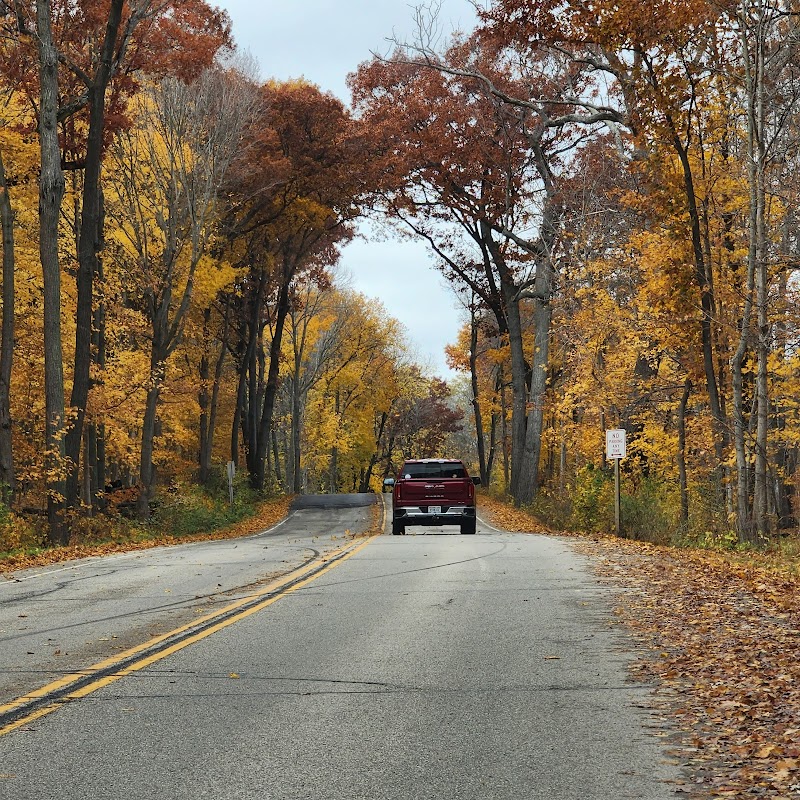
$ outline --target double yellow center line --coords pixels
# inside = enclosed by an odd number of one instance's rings
[[[84,669],[64,675],[63,677],[8,703],[0,705],[0,736],[18,729],[56,710],[65,704],[84,697],[126,676],[143,669],[267,607],[281,598],[302,588],[364,549],[375,536],[371,536],[358,544],[350,544],[333,551],[283,576],[262,589],[219,610]]]

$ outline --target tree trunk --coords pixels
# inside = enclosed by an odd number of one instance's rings
[[[526,366],[523,348],[523,338],[519,304],[516,287],[503,282],[503,291],[505,302],[511,360],[512,407],[511,412],[511,471],[510,492],[515,504],[519,507],[524,491],[524,483],[531,473],[526,473],[523,461],[525,454],[527,416],[526,409],[527,397]]]
[[[59,255],[58,225],[65,184],[62,170],[57,122],[58,114],[58,54],[53,41],[51,25],[51,5],[49,0],[37,0],[37,30],[39,46],[40,107],[39,130],[41,157],[39,203],[40,237],[40,255],[43,273],[44,299],[44,341],[47,467],[48,471],[48,516],[50,540],[54,544],[68,544],[69,530],[64,517],[65,482],[63,476],[65,467],[64,426],[64,392],[61,326],[61,283]]]
[[[518,487],[519,495],[514,499],[517,505],[531,504],[539,488],[539,466],[547,386],[549,355],[549,343],[552,314],[552,309],[549,295],[551,290],[550,267],[549,263],[545,262],[539,265],[537,272],[537,284],[539,284],[538,272],[542,274],[541,286],[537,290],[537,297],[534,301],[534,348],[529,406],[530,409],[527,420],[521,480]]]
[[[717,379],[714,364],[713,329],[712,331],[714,301],[703,251],[701,223],[694,186],[694,180],[688,152],[676,135],[673,140],[683,171],[684,187],[690,219],[691,235],[694,257],[695,276],[701,299],[701,334],[704,368],[711,411],[716,422],[724,425]]]
[[[98,271],[98,254],[101,247],[103,226],[100,182],[104,143],[106,90],[113,74],[113,65],[124,0],[111,0],[100,63],[95,79],[88,87],[89,122],[86,149],[78,254],[76,317],[76,340],[71,401],[74,417],[65,437],[65,451],[70,463],[66,484],[66,503],[70,508],[78,505],[79,469],[84,422],[89,393],[92,358],[92,335],[94,278]]]
[[[750,321],[752,305],[754,276],[750,262],[748,266],[748,287],[742,316],[739,343],[731,361],[732,389],[732,409],[735,453],[737,470],[736,475],[736,499],[737,529],[739,540],[744,543],[752,541],[753,537],[751,522],[749,495],[749,463],[746,444],[747,428],[744,409],[744,374],[743,370],[750,330]]]
[[[147,520],[150,515],[150,502],[153,497],[155,482],[155,470],[153,458],[159,399],[164,380],[166,360],[163,331],[156,328],[153,332],[150,371],[142,428],[140,456],[139,487],[139,496],[137,500],[137,515],[140,520]]]
[[[283,481],[281,470],[281,465],[277,434],[273,427],[271,434],[272,451],[275,463],[275,476],[279,486]]]
[[[239,377],[236,404],[231,434],[231,459],[239,467],[239,427],[241,429],[245,450],[246,465],[250,476],[254,474],[256,449],[254,417],[257,405],[257,350],[259,339],[260,323],[264,277],[262,271],[259,281],[259,288],[252,300],[249,318],[243,327],[247,337],[243,356],[239,368]]]
[[[198,397],[200,410],[199,482],[203,485],[207,485],[210,478],[220,383],[227,351],[226,341],[228,320],[226,315],[223,326],[221,349],[216,360],[213,381],[209,394],[210,366],[209,352],[205,351],[200,361],[199,375],[201,386]],[[212,339],[209,327],[211,313],[211,309],[205,309],[204,314],[204,341],[208,343]]]
[[[91,470],[94,474],[94,484],[96,488],[94,501],[102,511],[106,507],[104,492],[106,481],[106,467],[105,424],[93,421],[89,427],[88,434],[91,440],[90,460],[85,463],[84,469]],[[98,368],[100,375],[104,373],[106,365],[106,308],[105,301],[101,301],[98,305],[95,314],[93,329],[93,358]],[[104,278],[102,261],[98,261],[97,279],[102,282]]]
[[[490,433],[490,440],[486,471],[486,485],[490,487],[496,453],[497,443],[497,432],[499,415],[498,411],[491,414]]]
[[[223,371],[227,353],[227,347],[223,341],[219,356],[216,363],[214,381],[212,388],[211,400],[209,414],[207,436],[207,450],[205,466],[206,472],[209,475],[212,462],[216,424],[218,415],[219,399],[219,395]]]
[[[3,258],[2,277],[3,282],[2,291],[2,324],[0,344],[0,490],[3,502],[7,505],[11,503],[15,486],[12,425],[10,406],[10,394],[14,347],[15,319],[14,311],[15,305],[15,250],[13,226],[14,218],[2,157],[0,153],[0,223],[2,230]]]
[[[201,357],[198,370],[198,376],[200,384],[198,395],[198,403],[200,411],[199,418],[199,439],[198,462],[199,470],[198,477],[200,485],[207,485],[209,478],[209,448],[208,437],[210,397],[209,384],[210,370],[208,354],[205,350]],[[207,318],[204,327],[204,335],[206,332]],[[211,313],[207,309],[206,314]]]
[[[756,52],[750,52],[750,18],[744,9],[740,19],[741,53],[744,65],[747,106],[747,156],[749,195],[749,243],[747,263],[747,290],[742,318],[739,346],[734,357],[735,430],[737,466],[737,527],[740,541],[747,543],[764,542],[768,532],[767,495],[768,373],[769,342],[767,251],[765,225],[765,166],[764,49],[763,9],[759,9],[753,44]],[[750,334],[753,301],[756,307],[757,338],[755,343],[757,368],[751,425],[746,427],[744,417],[743,366]],[[749,487],[749,466],[745,437],[751,430],[755,421],[755,459],[752,514],[748,513]]]
[[[275,400],[277,394],[282,338],[285,322],[289,309],[289,302],[290,274],[285,273],[279,293],[272,339],[270,344],[268,373],[258,431],[255,467],[254,471],[251,475],[251,485],[258,491],[263,491],[265,483],[265,468],[267,451],[274,410]]]
[[[768,254],[766,222],[766,130],[765,43],[763,25],[758,25],[754,71],[755,85],[752,92],[752,105],[751,120],[754,130],[748,138],[752,152],[748,154],[753,165],[753,175],[755,186],[755,227],[751,234],[755,239],[755,269],[758,337],[757,342],[757,366],[756,383],[757,413],[753,513],[756,536],[763,545],[768,539],[770,534],[768,500],[768,441],[769,419],[768,362],[771,351],[770,340]],[[763,15],[763,8],[758,11]]]
[[[686,459],[686,413],[688,401],[692,390],[692,380],[687,377],[679,405],[677,422],[678,434],[678,446],[677,459],[679,475],[680,503],[680,520],[684,532],[688,530],[689,516],[689,504]]]
[[[153,458],[158,402],[160,391],[160,378],[157,365],[151,368],[151,387],[148,389],[142,431],[139,482],[140,493],[137,501],[137,515],[140,520],[147,520],[150,515],[150,502],[153,495],[155,473]]]
[[[504,489],[505,493],[510,493],[510,474],[509,451],[508,420],[508,407],[506,391],[505,370],[501,365],[499,375],[501,407],[501,428],[502,446]]]
[[[479,387],[477,369],[478,328],[474,306],[471,310],[470,322],[471,326],[470,353],[469,359],[472,391],[472,402],[473,406],[477,448],[479,463],[479,472],[482,486],[488,486],[488,473],[486,460],[485,441],[482,416],[479,399]]]
[[[291,447],[292,461],[291,465],[292,471],[292,492],[296,494],[300,492],[301,440],[302,421],[301,416],[300,380],[299,369],[295,370],[295,378],[292,383],[291,400],[292,405],[291,416]]]
[[[375,449],[372,454],[368,466],[364,471],[358,491],[362,493],[368,492],[374,469],[381,457],[381,444],[389,417],[388,411],[382,411],[375,439]]]

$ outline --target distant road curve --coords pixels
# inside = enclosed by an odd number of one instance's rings
[[[372,493],[352,493],[350,494],[332,494],[300,495],[291,503],[291,510],[316,509],[340,509],[366,507],[377,503],[379,495]]]

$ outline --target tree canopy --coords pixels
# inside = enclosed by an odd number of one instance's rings
[[[793,2],[673,0],[642,5],[496,0],[480,11],[476,27],[434,48],[430,5],[417,8],[420,36],[385,58],[366,59],[351,75],[352,107],[304,80],[261,80],[236,56],[229,18],[204,0],[134,3],[38,1],[0,4],[2,115],[0,139],[0,217],[3,246],[3,313],[0,349],[0,473],[4,502],[19,511],[47,508],[52,541],[67,541],[74,519],[105,511],[112,488],[132,487],[143,519],[169,484],[198,482],[212,490],[228,460],[245,471],[253,491],[375,491],[401,458],[449,454],[465,458],[486,483],[508,490],[518,505],[572,509],[574,523],[590,527],[610,470],[603,453],[604,430],[624,427],[630,444],[623,475],[633,495],[646,491],[672,531],[759,543],[796,522],[798,445],[797,374],[798,10]],[[465,377],[447,384],[414,361],[401,324],[380,303],[349,288],[340,254],[368,218],[425,243],[463,309],[464,326],[447,350],[451,365]]]

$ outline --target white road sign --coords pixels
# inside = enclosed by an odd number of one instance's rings
[[[623,429],[610,429],[606,431],[606,459],[621,459],[626,457],[626,431]]]

